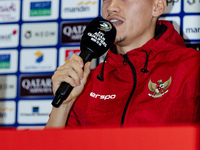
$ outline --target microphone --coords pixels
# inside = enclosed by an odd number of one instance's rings
[[[97,17],[90,22],[86,28],[81,39],[80,46],[80,48],[81,52],[79,56],[83,59],[84,64],[89,61],[90,61],[94,58],[100,57],[102,55],[111,47],[114,42],[116,34],[116,30],[114,26],[108,21],[102,18],[98,17]],[[62,82],[57,90],[55,94],[55,96],[52,102],[52,105],[57,108],[61,105],[64,100],[68,97],[71,92],[73,88],[71,85],[65,82]]]

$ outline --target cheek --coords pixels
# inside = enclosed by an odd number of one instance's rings
[[[105,8],[102,6],[101,10],[101,14],[104,19],[105,19],[107,15],[106,11],[107,12]]]

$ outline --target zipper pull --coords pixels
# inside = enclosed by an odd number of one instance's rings
[[[126,65],[128,61],[127,54],[126,54],[122,55],[122,56],[124,60],[123,61],[123,65]]]

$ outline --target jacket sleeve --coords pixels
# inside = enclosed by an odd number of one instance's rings
[[[190,67],[191,70],[190,70],[186,76],[188,76],[189,77],[187,81],[186,88],[186,96],[190,99],[188,100],[192,102],[194,107],[193,106],[194,111],[193,120],[195,123],[200,123],[200,52],[198,52],[196,57],[194,57],[193,62],[194,62]]]
[[[199,72],[198,77],[196,84],[195,95],[196,95],[194,101],[194,119],[195,123],[200,123],[200,74]],[[200,73],[200,68],[199,71]]]
[[[182,83],[183,83],[181,88],[183,88],[183,94],[184,98],[186,101],[190,110],[191,114],[188,114],[193,118],[191,118],[193,123],[200,123],[200,52],[196,50],[192,51],[192,52],[187,54],[187,55],[188,56],[184,55],[186,59],[185,58],[183,62],[184,66],[182,69],[183,78]]]
[[[70,112],[66,123],[66,127],[81,127],[81,125],[79,121],[78,122],[78,118],[73,109],[73,106]]]

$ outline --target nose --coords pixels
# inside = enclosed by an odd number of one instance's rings
[[[107,12],[110,14],[111,13],[115,13],[120,11],[120,1],[118,0],[111,0],[111,1],[107,8]]]

